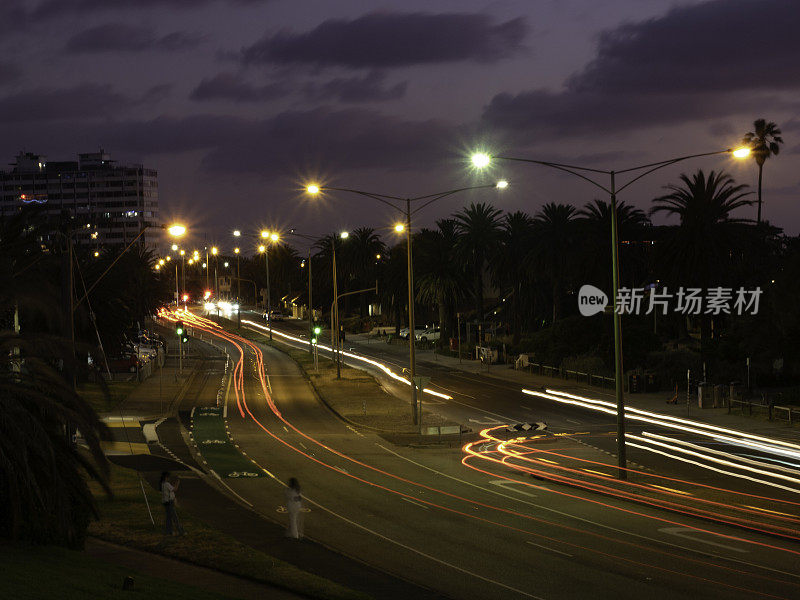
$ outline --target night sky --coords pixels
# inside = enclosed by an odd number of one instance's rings
[[[734,147],[759,116],[778,123],[786,142],[779,156],[769,159],[764,170],[764,218],[793,234],[800,234],[800,116],[800,3],[796,0],[503,0],[371,1],[343,0],[0,0],[0,152],[7,163],[22,149],[59,161],[101,147],[122,162],[140,162],[159,170],[162,217],[186,220],[196,238],[234,245],[228,233],[234,228],[289,227],[315,235],[341,228],[376,227],[390,242],[395,215],[385,206],[349,195],[310,200],[300,192],[307,180],[401,196],[420,195],[485,181],[487,176],[470,173],[465,159],[475,146],[506,154],[615,170],[681,155]],[[475,192],[444,200],[420,213],[419,225],[428,226],[472,201],[487,201],[504,210],[536,211],[548,201],[582,204],[602,195],[580,180],[543,168],[505,163],[487,177],[507,177],[509,189]],[[646,210],[662,186],[695,169],[726,169],[741,183],[756,185],[757,166],[722,156],[696,160],[656,173],[625,191],[619,198]],[[755,207],[736,216],[756,218]]]

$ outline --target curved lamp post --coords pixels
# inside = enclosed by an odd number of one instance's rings
[[[618,478],[626,479],[626,459],[623,386],[622,377],[622,337],[620,316],[617,310],[617,299],[619,284],[618,227],[616,195],[635,182],[653,172],[663,168],[689,159],[724,154],[730,154],[737,158],[747,157],[750,153],[750,148],[738,148],[682,156],[623,169],[618,171],[597,169],[548,161],[502,156],[494,156],[484,152],[473,153],[471,160],[474,167],[480,169],[488,167],[493,160],[502,160],[537,164],[574,175],[602,190],[609,195],[611,208],[612,280],[613,315],[615,350],[615,384],[617,411]],[[617,183],[617,175],[630,175],[630,179],[619,187]],[[591,175],[609,177],[607,186],[593,179]]]
[[[402,214],[405,218],[405,223],[396,225],[395,230],[399,233],[405,231],[407,244],[409,339],[409,359],[411,383],[411,400],[413,415],[413,424],[421,426],[421,402],[418,402],[416,377],[414,295],[412,249],[412,216],[435,201],[464,191],[489,188],[505,189],[509,184],[505,180],[492,184],[464,187],[416,197],[406,198],[348,188],[333,187],[316,184],[311,184],[306,187],[306,192],[314,196],[325,191],[335,191],[353,194],[373,199],[389,206]],[[416,205],[420,204],[412,210],[412,205]]]

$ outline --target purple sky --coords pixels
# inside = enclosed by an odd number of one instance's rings
[[[119,160],[145,163],[159,170],[162,216],[185,219],[199,240],[204,234],[225,245],[233,228],[290,227],[313,234],[361,226],[389,229],[396,217],[383,205],[346,195],[311,201],[299,193],[303,182],[312,178],[331,185],[412,197],[484,181],[469,173],[463,158],[477,145],[505,154],[618,170],[654,160],[735,146],[757,117],[774,121],[783,129],[785,147],[765,165],[764,216],[793,235],[800,232],[798,159],[800,122],[800,6],[796,0],[503,0],[373,1],[359,0],[4,0],[0,1],[0,153],[9,160],[22,148],[61,160],[101,146]],[[548,200],[584,204],[599,194],[580,180],[543,168],[505,163],[491,175],[507,177],[512,185],[500,195],[492,189],[442,200],[419,215],[419,225],[429,225],[472,201],[488,201],[503,209],[535,212]],[[619,197],[642,208],[682,171],[725,168],[741,183],[756,184],[756,164],[714,156],[652,174]]]

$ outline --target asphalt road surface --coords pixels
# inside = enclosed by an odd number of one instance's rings
[[[300,480],[309,511],[305,516],[305,533],[319,542],[371,565],[454,598],[576,598],[599,597],[710,598],[797,597],[800,592],[800,547],[794,542],[525,476],[505,465],[475,460],[472,468],[464,467],[461,449],[395,447],[376,435],[358,432],[343,423],[319,402],[293,361],[280,351],[219,333],[234,360],[243,355],[241,376],[227,398],[227,419],[233,439],[253,462],[270,476],[253,479],[227,479],[225,484],[260,511],[283,514],[283,482],[294,476]],[[493,392],[467,375],[436,374],[437,389],[450,389],[455,402],[440,406],[470,418],[499,420],[526,415],[519,399],[501,385]],[[583,420],[580,428],[613,429],[605,416],[558,406],[533,403],[528,406],[555,427],[572,425],[566,419]]]

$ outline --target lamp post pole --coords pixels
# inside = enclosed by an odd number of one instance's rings
[[[418,416],[421,411],[418,410],[418,405],[421,401],[417,394],[416,375],[415,344],[415,322],[414,299],[413,256],[412,248],[411,221],[412,216],[411,209],[411,199],[406,199],[406,219],[407,263],[408,295],[409,339],[409,352],[410,374],[412,386],[412,423],[421,425],[418,421]]]
[[[339,325],[338,302],[338,291],[336,261],[335,247],[336,243],[336,235],[332,236],[332,271],[333,293],[333,302],[334,308],[332,316],[332,340],[335,350],[335,356],[337,371],[337,379],[341,379],[341,369],[339,345]]]
[[[269,327],[269,338],[272,342],[272,326],[271,303],[270,282],[269,261],[268,257],[269,249],[269,240],[265,240],[264,247],[266,278],[266,307],[267,320]]]
[[[613,322],[615,349],[615,386],[617,410],[617,436],[618,478],[623,480],[627,478],[627,467],[625,437],[625,420],[621,317],[617,302],[619,286],[619,243],[617,209],[617,194],[638,180],[655,171],[688,159],[724,154],[731,154],[738,158],[744,158],[750,153],[747,149],[726,149],[717,151],[688,155],[646,164],[617,171],[597,169],[539,160],[499,156],[493,157],[483,153],[477,153],[472,156],[472,162],[476,167],[481,168],[488,166],[492,159],[531,163],[548,167],[571,174],[584,180],[607,193],[610,199],[611,217]],[[592,179],[592,175],[604,175],[610,178],[609,187]],[[631,174],[632,178],[618,188],[616,177],[621,174]]]
[[[311,248],[309,248],[308,253],[308,316],[309,338],[309,351],[313,354],[313,344],[311,340],[313,339],[313,308],[312,285],[312,276],[311,253]]]

